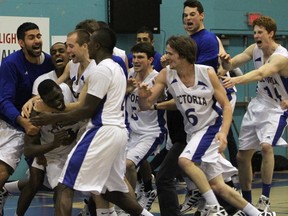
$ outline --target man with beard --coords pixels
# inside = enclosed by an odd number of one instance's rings
[[[16,168],[19,162],[23,151],[24,139],[24,134],[34,135],[37,134],[39,129],[31,124],[28,119],[21,116],[21,109],[24,104],[32,95],[32,86],[37,77],[54,69],[50,56],[42,51],[42,40],[40,31],[38,26],[34,23],[26,22],[19,26],[17,30],[17,38],[21,49],[8,56],[2,61],[0,69],[0,84],[1,88],[0,95],[0,167],[0,215],[3,216],[3,208],[7,192],[3,187],[6,181]]]

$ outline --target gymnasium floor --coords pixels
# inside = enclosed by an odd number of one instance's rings
[[[288,171],[283,172],[275,172],[274,176],[273,185],[271,192],[271,196],[272,210],[277,212],[277,216],[288,216]],[[26,215],[29,216],[53,216],[53,196],[51,192],[39,192],[32,202],[30,207]],[[5,216],[14,216],[15,210],[17,203],[18,196],[10,196],[7,200],[5,206]],[[83,206],[83,197],[80,193],[76,193],[74,202],[73,207],[73,216],[77,216],[80,210]],[[260,195],[261,191],[260,187],[261,185],[259,178],[259,174],[256,174],[255,179],[253,185],[253,199],[254,203],[256,203]],[[184,200],[185,192],[185,185],[178,185],[178,190],[180,203]],[[153,204],[151,212],[156,216],[160,216],[159,211],[157,198]],[[189,216],[193,216],[193,210],[185,215]]]

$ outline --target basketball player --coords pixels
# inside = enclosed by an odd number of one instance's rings
[[[240,194],[224,183],[223,178],[237,172],[230,162],[223,158],[220,153],[226,148],[227,142],[226,137],[229,130],[232,118],[232,110],[226,94],[217,77],[215,72],[212,67],[195,64],[196,54],[196,45],[194,41],[184,36],[173,36],[168,39],[167,43],[166,52],[168,56],[169,66],[161,71],[159,75],[155,81],[155,85],[149,89],[147,85],[143,83],[139,85],[138,96],[139,94],[139,105],[141,109],[145,110],[150,108],[157,98],[164,90],[167,86],[175,101],[177,106],[183,116],[185,129],[187,136],[187,145],[179,158],[179,165],[191,180],[196,184],[207,203],[201,213],[203,215],[228,215],[224,208],[219,205],[214,192],[235,207],[242,210],[247,214],[252,216],[265,215],[276,215],[275,213],[265,212],[262,213],[244,199],[242,198]],[[220,104],[221,108],[217,105],[216,100]]]

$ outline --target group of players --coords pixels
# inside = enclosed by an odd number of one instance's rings
[[[55,43],[50,50],[50,56],[42,51],[41,32],[35,23],[23,23],[17,30],[17,37],[21,49],[4,59],[0,68],[0,132],[1,136],[0,147],[0,198],[1,210],[0,215],[4,215],[4,204],[9,191],[20,190],[20,195],[15,215],[24,215],[35,195],[43,183],[55,190],[55,215],[71,215],[74,190],[87,192],[92,203],[96,204],[96,209],[90,208],[90,215],[153,215],[148,211],[158,194],[160,213],[165,216],[183,214],[186,210],[179,206],[174,179],[181,171],[188,179],[193,191],[188,209],[199,203],[197,215],[233,215],[268,216],[277,214],[270,211],[270,203],[269,199],[274,165],[273,146],[286,143],[281,137],[286,125],[288,101],[287,102],[286,79],[288,75],[288,53],[286,49],[275,42],[276,24],[272,17],[262,16],[253,22],[255,43],[233,58],[225,52],[220,40],[204,27],[204,10],[202,4],[195,0],[184,1],[183,16],[184,27],[189,36],[171,36],[166,43],[166,53],[161,57],[153,48],[153,38],[151,32],[142,30],[137,33],[137,44],[132,47],[130,58],[126,57],[125,53],[116,47],[116,34],[102,22],[87,20],[80,22],[72,32],[68,33],[66,43]],[[238,171],[223,155],[227,142],[235,100],[234,85],[257,81],[257,94],[249,104],[241,126],[239,141],[239,151],[237,155]],[[252,175],[251,160],[255,150],[261,150],[263,157],[261,176],[263,181],[262,194],[255,208],[252,204]],[[171,144],[156,174],[156,190],[152,187],[151,171],[147,158],[152,155],[158,156],[160,146],[167,141],[169,135]],[[19,163],[22,153],[26,156],[29,167],[29,179],[8,183],[8,179]],[[243,75],[231,78],[227,72],[242,65],[250,60],[254,62],[255,69]],[[226,183],[236,173],[239,177],[242,196]],[[142,179],[144,186],[144,193],[137,199],[135,192],[137,181],[137,170]],[[235,208],[231,213],[221,205],[226,202]],[[133,61],[130,69],[128,59]]]

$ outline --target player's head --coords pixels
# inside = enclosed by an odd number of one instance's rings
[[[88,57],[88,45],[90,38],[90,33],[83,29],[77,29],[67,34],[67,38],[66,42],[67,48],[67,52],[72,61],[75,63],[81,62],[87,55]]]
[[[200,1],[194,0],[186,0],[183,5],[184,6],[183,9],[182,19],[184,26],[184,28],[188,34],[192,34],[198,31],[203,28],[204,28],[204,22],[203,24],[204,16],[204,9]]]
[[[152,32],[148,27],[144,26],[139,29],[138,28],[136,39],[136,43],[149,43],[153,45],[154,43],[154,37]]]
[[[34,30],[39,30],[39,27],[34,23],[30,22],[26,22],[22,24],[18,27],[17,31],[16,35],[17,34],[18,41],[19,40],[25,40],[25,35],[27,31]]]
[[[153,58],[155,54],[154,48],[151,44],[147,43],[138,43],[131,48],[131,50],[133,57],[132,59],[134,71],[137,72],[142,72],[140,71],[146,72],[147,70],[151,70],[153,59]]]
[[[182,36],[172,36],[167,40],[166,44],[167,46],[166,51],[168,55],[169,57],[169,52],[167,52],[167,50],[172,51],[172,53],[175,53],[176,52],[180,59],[183,58],[187,60],[190,64],[195,64],[196,58],[197,46],[195,42],[190,37]]]
[[[114,47],[115,47],[116,43],[116,34],[109,28],[101,28],[97,30],[91,35],[89,45],[89,57],[92,59],[96,59],[96,55],[97,57],[100,52],[103,53],[101,54],[105,53],[109,55],[112,55]]]
[[[68,53],[67,55],[66,48],[66,44],[62,42],[55,42],[50,48],[50,53],[52,60],[52,62],[55,68],[61,70],[65,68],[69,60]]]
[[[261,27],[265,28],[268,33],[268,34],[272,34],[272,38],[275,39],[275,37],[277,29],[277,25],[275,21],[275,20],[268,16],[262,16],[258,18],[253,21],[252,26],[254,30],[255,26],[257,26],[261,28]]]
[[[63,95],[62,90],[57,83],[50,79],[46,79],[39,84],[38,88],[38,92],[41,98],[46,105],[52,108],[56,109],[60,111],[63,111],[65,108],[64,96]]]
[[[25,22],[19,26],[17,30],[17,34],[18,42],[23,51],[27,59],[31,58],[38,57],[41,55],[42,51],[42,36],[40,32],[39,27],[34,23],[29,22]]]

